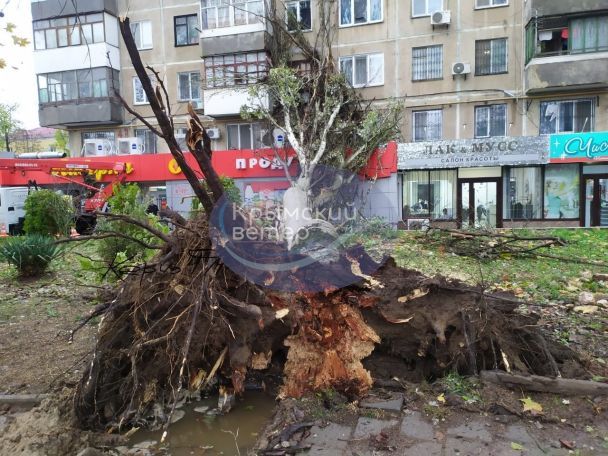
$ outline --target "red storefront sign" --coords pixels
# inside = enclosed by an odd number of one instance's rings
[[[272,150],[229,150],[227,151],[214,151],[212,158],[213,165],[218,175],[238,179],[261,178],[280,178],[285,177],[285,171]],[[149,155],[134,155],[61,159],[67,162],[72,163],[105,162],[110,163],[121,162],[126,164],[127,172],[127,181],[145,183],[186,180],[172,155],[167,153]],[[368,178],[386,178],[397,171],[397,147],[395,143],[390,143],[387,147],[374,153],[369,163],[362,173]],[[0,169],[0,186],[22,186],[27,185],[29,181],[36,181],[38,185],[60,184],[63,180],[42,171],[12,171],[8,169]],[[297,161],[294,153],[289,153],[286,158],[292,173],[297,172]],[[184,153],[187,163],[195,170],[199,169],[194,157],[189,153]],[[11,163],[19,162],[19,159],[0,159],[1,168],[10,168]],[[91,170],[99,181],[111,181],[111,176]]]

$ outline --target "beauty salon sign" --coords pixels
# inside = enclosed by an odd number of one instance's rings
[[[569,134],[551,135],[550,140],[550,162],[555,163],[580,162],[585,162],[608,161],[608,132],[598,132],[596,133],[581,133]]]

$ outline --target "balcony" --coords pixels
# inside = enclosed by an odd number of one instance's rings
[[[87,45],[74,46],[35,51],[34,56],[34,66],[36,74],[50,73],[70,70],[83,69],[108,66],[110,63],[114,69],[120,70],[120,52],[118,47],[113,46],[105,42]]]
[[[234,53],[241,53],[268,49],[270,26],[264,18],[264,3],[260,0],[244,0],[236,7],[232,5],[220,6],[206,6],[212,3],[203,0],[202,9],[200,43],[202,57]]]
[[[39,108],[39,121],[41,126],[55,128],[88,127],[92,126],[119,125],[123,123],[123,108],[121,103],[118,99],[111,97],[99,98],[82,99],[60,102],[41,104]]]
[[[245,86],[243,87],[220,88],[206,89],[203,91],[204,103],[204,113],[209,116],[216,117],[240,115],[241,106],[260,107],[265,109],[269,109],[270,103],[269,97],[266,93],[261,98],[253,99],[248,92],[248,88]]]
[[[540,17],[550,15],[571,15],[579,13],[584,13],[588,14],[596,11],[607,10],[606,0],[528,0],[525,4],[526,18],[526,22],[535,16]]]
[[[608,52],[598,52],[594,53],[570,54],[551,56],[541,56],[532,58],[526,66],[525,71],[525,89],[527,94],[589,90],[603,89],[608,88],[608,80],[606,76],[608,72]]]
[[[31,2],[32,21],[75,15],[105,11],[116,16],[118,11],[116,0],[89,0],[67,1],[48,0],[46,1]]]

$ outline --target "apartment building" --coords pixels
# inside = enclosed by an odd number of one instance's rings
[[[553,140],[553,135],[583,135],[569,139],[608,148],[608,138],[597,132],[607,131],[608,1],[600,0],[338,0],[331,14],[336,25],[334,52],[341,70],[365,98],[373,99],[378,106],[397,98],[406,108],[399,146],[399,174],[379,184],[394,203],[389,217],[413,228],[426,219],[451,226],[582,225],[608,225],[608,166],[598,164],[607,154],[565,154],[565,141]],[[272,27],[263,19],[267,8],[286,8],[312,41],[320,23],[317,0],[290,0],[269,6],[264,0],[88,0],[68,3],[47,0],[32,2],[39,87],[41,126],[69,128],[71,147],[84,155],[141,152],[148,154],[167,152],[165,146],[122,108],[110,89],[115,86],[138,111],[152,120],[146,97],[118,37],[117,16],[128,15],[144,62],[154,67],[164,80],[172,100],[178,132],[182,137],[187,102],[191,101],[208,118],[216,150],[244,150],[264,148],[274,141],[273,131],[265,125],[240,119],[241,105],[253,103],[246,88],[265,76],[271,63],[270,42]],[[263,99],[254,102],[268,104],[273,100]]]

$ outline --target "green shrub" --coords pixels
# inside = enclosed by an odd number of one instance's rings
[[[6,239],[0,243],[0,259],[16,267],[20,275],[26,277],[33,277],[40,276],[47,268],[53,259],[57,257],[60,253],[60,249],[55,243],[53,238],[49,236],[30,234],[30,235],[11,237]]]
[[[50,190],[39,190],[29,194],[25,202],[24,208],[26,212],[24,226],[24,230],[26,234],[36,234],[45,236],[68,235],[74,219],[74,209],[70,198],[62,196]]]
[[[144,248],[141,244],[134,240],[121,237],[109,237],[97,241],[97,252],[103,263],[103,276],[120,279],[131,267],[149,260],[156,254],[157,250]],[[125,185],[116,185],[113,190],[113,194],[108,201],[111,213],[125,215],[148,224],[161,231],[168,232],[168,228],[159,222],[159,218],[146,212],[149,202],[143,201],[139,187],[135,183]],[[98,216],[97,232],[116,232],[138,240],[144,243],[154,245],[160,245],[161,241],[148,231],[131,223]],[[109,277],[105,274],[109,269],[112,273]]]
[[[238,205],[242,203],[241,194],[240,190],[236,185],[234,179],[224,176],[220,176],[220,180],[224,188],[225,193],[227,198],[234,203]],[[191,216],[197,213],[202,210],[200,202],[197,197],[193,197],[191,204]],[[201,181],[204,188],[208,193],[212,193],[209,188],[205,180]]]

